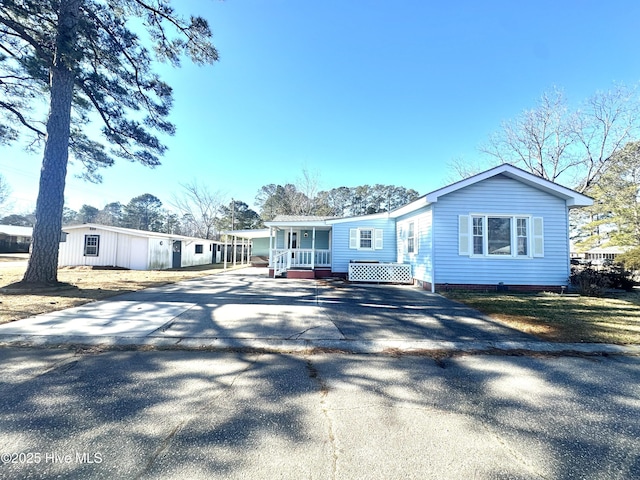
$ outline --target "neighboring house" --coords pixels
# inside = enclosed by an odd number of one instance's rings
[[[58,265],[63,266],[90,266],[119,267],[136,270],[146,270],[175,268],[215,263],[220,256],[220,247],[219,242],[203,239],[117,227],[94,224],[82,224],[63,227],[64,236],[60,244]]]
[[[569,209],[592,205],[592,200],[586,196],[507,164],[499,166],[430,193],[409,204],[390,212],[349,218],[309,217],[279,217],[265,223],[270,233],[270,274],[301,278],[328,276],[347,276],[350,271],[367,272],[367,263],[379,272],[399,272],[400,277],[409,275],[410,280],[432,291],[449,288],[483,289],[500,287],[524,290],[559,289],[567,283],[570,272],[569,250]]]
[[[633,248],[628,246],[599,246],[586,251],[584,254],[584,261],[597,265],[600,265],[613,262],[616,258],[618,256]]]
[[[30,248],[33,227],[16,226],[10,225],[0,225],[0,253],[28,253]]]

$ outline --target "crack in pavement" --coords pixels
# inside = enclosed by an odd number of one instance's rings
[[[330,389],[326,382],[319,377],[317,368],[316,368],[308,357],[306,361],[306,366],[309,373],[309,377],[315,381],[318,385],[320,390],[321,400],[320,399],[321,412],[327,423],[329,444],[331,448],[331,456],[332,460],[331,471],[331,479],[335,479],[337,472],[338,453],[337,440],[333,422],[329,414],[330,409],[327,404],[327,396]]]
[[[202,406],[194,411],[189,417],[182,421],[177,423],[173,429],[161,440],[159,445],[150,457],[144,468],[135,478],[139,479],[149,474],[158,458],[168,450],[173,440],[181,430],[194,420],[202,413],[209,410],[212,403],[218,400],[224,394],[233,387],[236,381],[253,367],[262,355],[257,355],[242,371],[238,372],[229,385],[212,398],[204,402]]]

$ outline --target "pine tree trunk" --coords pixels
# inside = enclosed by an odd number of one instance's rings
[[[73,67],[75,60],[73,53],[79,10],[82,0],[61,0],[60,5],[59,22],[56,43],[56,54],[50,72],[50,109],[47,124],[47,133],[36,208],[36,219],[32,239],[32,251],[27,269],[22,282],[41,285],[57,285],[57,266],[62,224],[62,219],[70,133],[70,121],[74,82],[74,74]]]

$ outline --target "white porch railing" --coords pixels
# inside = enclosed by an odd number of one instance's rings
[[[304,268],[327,267],[331,266],[331,250],[317,249],[274,249],[272,252],[272,266],[274,270],[274,275],[278,275],[283,273],[287,270],[293,268]]]
[[[289,259],[288,251],[285,250],[278,253],[274,251],[272,259],[272,266],[274,270],[274,277],[281,275],[288,270],[288,257]]]

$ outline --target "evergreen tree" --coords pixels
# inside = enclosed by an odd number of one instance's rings
[[[154,57],[144,45],[152,46],[156,58],[178,66],[184,54],[197,63],[211,63],[217,59],[217,52],[210,42],[211,32],[205,19],[196,16],[186,20],[175,14],[168,0],[3,0],[0,4],[0,142],[17,140],[20,133],[27,133],[44,142],[44,151],[36,210],[36,222],[33,234],[32,254],[22,283],[32,286],[57,284],[58,243],[62,224],[65,180],[69,156],[84,165],[86,179],[99,181],[99,167],[112,165],[117,157],[151,166],[157,165],[166,148],[155,135],[174,133],[174,126],[167,119],[172,102],[172,89],[152,71]],[[86,135],[85,124],[97,117],[102,123],[102,132],[106,145]],[[48,99],[49,111],[46,119],[38,118],[33,108],[43,95]],[[136,32],[130,27],[135,22]],[[147,34],[144,40],[139,34]]]

